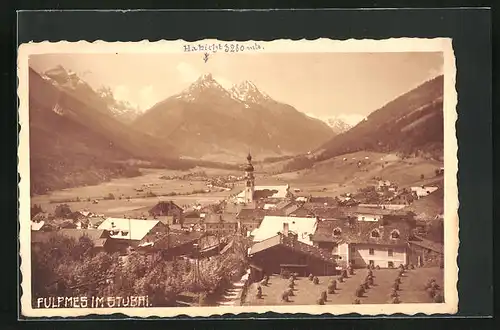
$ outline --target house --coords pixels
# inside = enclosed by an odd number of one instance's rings
[[[391,187],[391,182],[387,180],[379,180],[377,186],[378,190],[382,190],[387,189],[390,187]]]
[[[168,226],[158,220],[129,219],[125,218],[108,218],[97,228],[99,229],[108,231],[110,239],[112,239],[113,246],[115,250],[124,252],[123,251],[130,246],[134,248],[146,241],[154,241],[160,235],[168,231]]]
[[[259,226],[266,215],[270,215],[272,212],[269,211],[262,208],[242,208],[236,216],[236,220],[237,220],[242,233],[247,234],[247,232],[250,232],[259,227]]]
[[[259,242],[275,236],[277,233],[282,231],[286,222],[288,230],[293,232],[298,235],[298,241],[312,246],[312,242],[309,237],[314,233],[316,229],[317,219],[313,217],[297,217],[275,216],[265,216],[258,228],[251,232],[253,238],[253,242]]]
[[[425,239],[417,235],[413,235],[413,237],[408,241],[410,253],[410,263],[422,267],[434,267],[443,266],[444,260],[444,245],[440,243]]]
[[[31,221],[31,230],[34,231],[40,231],[45,224],[45,221],[43,220],[39,221]]]
[[[183,209],[173,202],[171,201],[161,201],[148,211],[150,216],[156,217],[160,217],[164,216],[171,217],[173,224],[182,224],[183,220]]]
[[[199,224],[201,220],[200,214],[202,214],[197,210],[192,210],[185,212],[183,215],[184,220],[183,221],[183,226],[190,226],[194,224]]]
[[[348,220],[340,219],[342,220],[330,220],[320,221],[314,234],[311,239],[315,246],[337,257],[337,262],[345,266],[350,264],[356,267],[365,267],[368,265],[378,266],[382,268],[390,268],[397,267],[401,264],[407,264],[409,259],[409,255],[407,243],[410,236],[410,228],[408,224],[402,222],[384,226],[377,222],[372,222]]]
[[[203,221],[203,226],[206,233],[216,234],[221,236],[232,235],[236,234],[238,230],[238,222],[235,216],[230,214],[209,214]]]
[[[32,232],[31,239],[32,245],[37,246],[44,243],[48,242],[52,238],[59,235],[79,241],[80,238],[87,237],[92,242],[94,251],[97,252],[108,250],[109,244],[109,237],[108,233],[104,230],[92,229],[60,229],[62,230],[51,232]]]
[[[391,214],[391,210],[389,210],[378,208],[367,208],[358,206],[356,207],[349,208],[346,214],[355,217],[359,221],[377,222],[382,220],[384,216]]]
[[[315,214],[309,209],[303,205],[291,205],[291,206],[284,209],[280,212],[285,216],[296,217],[315,217]]]
[[[249,256],[252,272],[258,273],[252,277],[260,278],[264,274],[279,274],[284,271],[295,272],[302,276],[306,276],[312,274],[319,276],[325,276],[337,274],[335,257],[314,246],[300,242],[296,233],[288,231],[287,224],[283,224],[283,228],[281,232],[266,239],[253,244],[249,251]]]
[[[437,186],[421,186],[419,187],[411,187],[411,191],[416,194],[417,198],[420,198],[425,197],[429,195],[440,188],[436,187]]]
[[[318,207],[327,206],[331,207],[338,206],[338,201],[333,197],[316,196],[312,196],[308,199],[307,204],[311,207]]]
[[[157,236],[152,239],[146,238],[137,245],[137,250],[140,252],[144,252],[161,251],[164,258],[170,260],[173,258],[184,255],[192,255],[195,251],[197,245],[204,234],[198,232],[179,230],[170,230]]]

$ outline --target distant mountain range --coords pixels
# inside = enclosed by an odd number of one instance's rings
[[[337,135],[316,150],[318,160],[323,160],[340,155],[361,150],[384,152],[396,152],[408,155],[428,157],[440,160],[443,156],[443,142],[444,138],[443,131],[443,76],[442,75],[424,83],[416,88],[404,94],[372,113],[364,120],[343,134]]]
[[[76,73],[66,69],[60,65],[43,73],[42,77],[50,82],[62,90],[71,94],[75,94],[85,98],[86,102],[92,104],[97,108],[103,110],[113,117],[125,123],[131,123],[142,112],[138,108],[125,101],[116,100],[113,95],[111,88],[104,86],[96,90],[95,90],[85,81],[79,77]]]
[[[209,73],[202,76],[185,90],[158,103],[135,120],[132,125],[136,129],[150,134],[154,137],[170,143],[176,147],[182,155],[208,159],[215,157],[219,159],[240,158],[250,151],[259,158],[300,153],[315,149],[335,135],[333,131],[324,122],[307,116],[290,105],[275,101],[249,81],[245,81],[226,91]]]
[[[116,119],[97,94],[86,83],[62,70],[53,70],[42,76],[30,68],[29,75],[30,150],[31,188],[33,194],[43,193],[50,190],[80,185],[95,184],[117,176],[138,175],[137,170],[125,165],[125,161],[134,160],[146,160],[172,166],[178,166],[177,151],[168,143],[158,141],[148,135],[137,131]]]

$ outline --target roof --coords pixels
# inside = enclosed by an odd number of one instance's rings
[[[37,222],[35,221],[31,221],[31,230],[34,231],[38,231],[42,228],[45,223],[45,221],[41,221]]]
[[[236,216],[233,214],[208,214],[203,221],[205,223],[222,223],[220,222],[227,223],[237,223]]]
[[[169,201],[160,201],[153,207],[149,210],[149,213],[168,213],[173,209],[181,210],[183,209],[174,203],[175,202]]]
[[[435,252],[442,254],[444,254],[444,245],[440,243],[429,240],[423,238],[418,236],[414,236],[412,240],[409,241],[409,243],[423,248],[429,249]]]
[[[288,194],[289,189],[289,185],[277,185],[275,186],[255,186],[254,189],[254,199],[269,198],[286,198]],[[237,195],[238,198],[244,198],[245,194],[244,190]]]
[[[269,210],[267,210],[259,208],[242,208],[238,213],[236,217],[237,219],[244,220],[257,219],[261,219],[265,217],[265,215],[269,214]]]
[[[168,233],[163,234],[155,240],[147,240],[149,241],[142,244],[150,243],[150,245],[159,248],[173,248],[187,244],[191,244],[199,240],[203,235],[202,233],[194,231],[183,231],[173,230]]]
[[[62,230],[51,232],[38,232],[32,233],[31,239],[32,243],[42,243],[46,242],[51,238],[57,235],[62,235],[62,236],[75,239],[77,241],[82,237],[87,237],[93,242],[94,246],[99,247],[103,247],[107,239],[106,235],[104,230],[92,229],[60,229]]]
[[[405,245],[410,236],[410,227],[405,222],[397,223],[393,223],[389,225],[382,226],[377,222],[354,221],[350,223],[344,219],[337,219],[333,220],[326,220],[318,222],[316,230],[312,237],[312,241],[317,242],[326,242],[360,244],[367,243],[371,244],[394,245]],[[377,238],[372,237],[371,234],[373,230],[377,230],[381,236]],[[395,239],[391,237],[392,232],[395,230],[399,232],[399,238]],[[340,235],[334,237],[334,229],[340,229]]]
[[[333,206],[338,204],[334,197],[316,196],[311,196],[308,201],[310,203],[324,204],[326,203],[329,205]]]
[[[107,218],[104,222],[99,225],[98,229],[111,230],[119,230],[121,233],[109,237],[113,238],[133,240],[141,240],[157,225],[162,222],[158,220],[127,219],[123,218]]]
[[[254,242],[262,241],[274,236],[279,232],[283,231],[284,223],[288,223],[289,231],[297,233],[299,241],[301,241],[310,244],[309,235],[312,235],[315,231],[317,222],[316,218],[291,217],[281,216],[265,216],[258,228],[252,232],[254,238]]]
[[[330,253],[324,251],[316,247],[302,242],[290,237],[286,237],[280,234],[278,234],[263,241],[255,243],[249,250],[249,255],[251,255],[262,252],[273,247],[279,246],[283,246],[293,251],[298,252],[309,255],[330,263],[336,263],[335,257]]]
[[[334,218],[338,218],[345,217],[346,215],[343,209],[336,207],[316,207],[309,205],[306,204],[305,207],[311,211],[315,216],[323,219]]]
[[[276,209],[279,210],[280,210],[287,207],[291,204],[293,203],[290,201],[281,201],[276,204],[275,205]]]

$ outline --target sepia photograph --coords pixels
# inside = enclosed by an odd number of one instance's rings
[[[455,68],[451,39],[404,39],[378,40],[290,40],[229,42],[217,40],[113,43],[103,42],[30,43],[21,45],[18,58],[19,94],[20,249],[22,280],[21,313],[26,316],[71,316],[120,313],[131,316],[202,316],[245,313],[378,314],[455,313],[458,307],[458,213]]]

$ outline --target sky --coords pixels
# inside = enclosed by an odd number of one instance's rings
[[[232,54],[220,53],[211,54],[206,64],[201,53],[158,54],[54,54],[32,55],[30,59],[30,66],[40,73],[59,65],[75,72],[95,89],[106,85],[113,90],[116,99],[127,101],[143,110],[147,110],[155,104],[184,90],[202,74],[210,73],[222,86],[228,88],[245,80],[253,82],[259,89],[278,101],[292,105],[298,110],[317,118],[339,117],[349,122],[355,123],[400,95],[416,87],[427,80],[443,73],[443,53],[433,52],[394,52],[390,53],[249,53]]]

